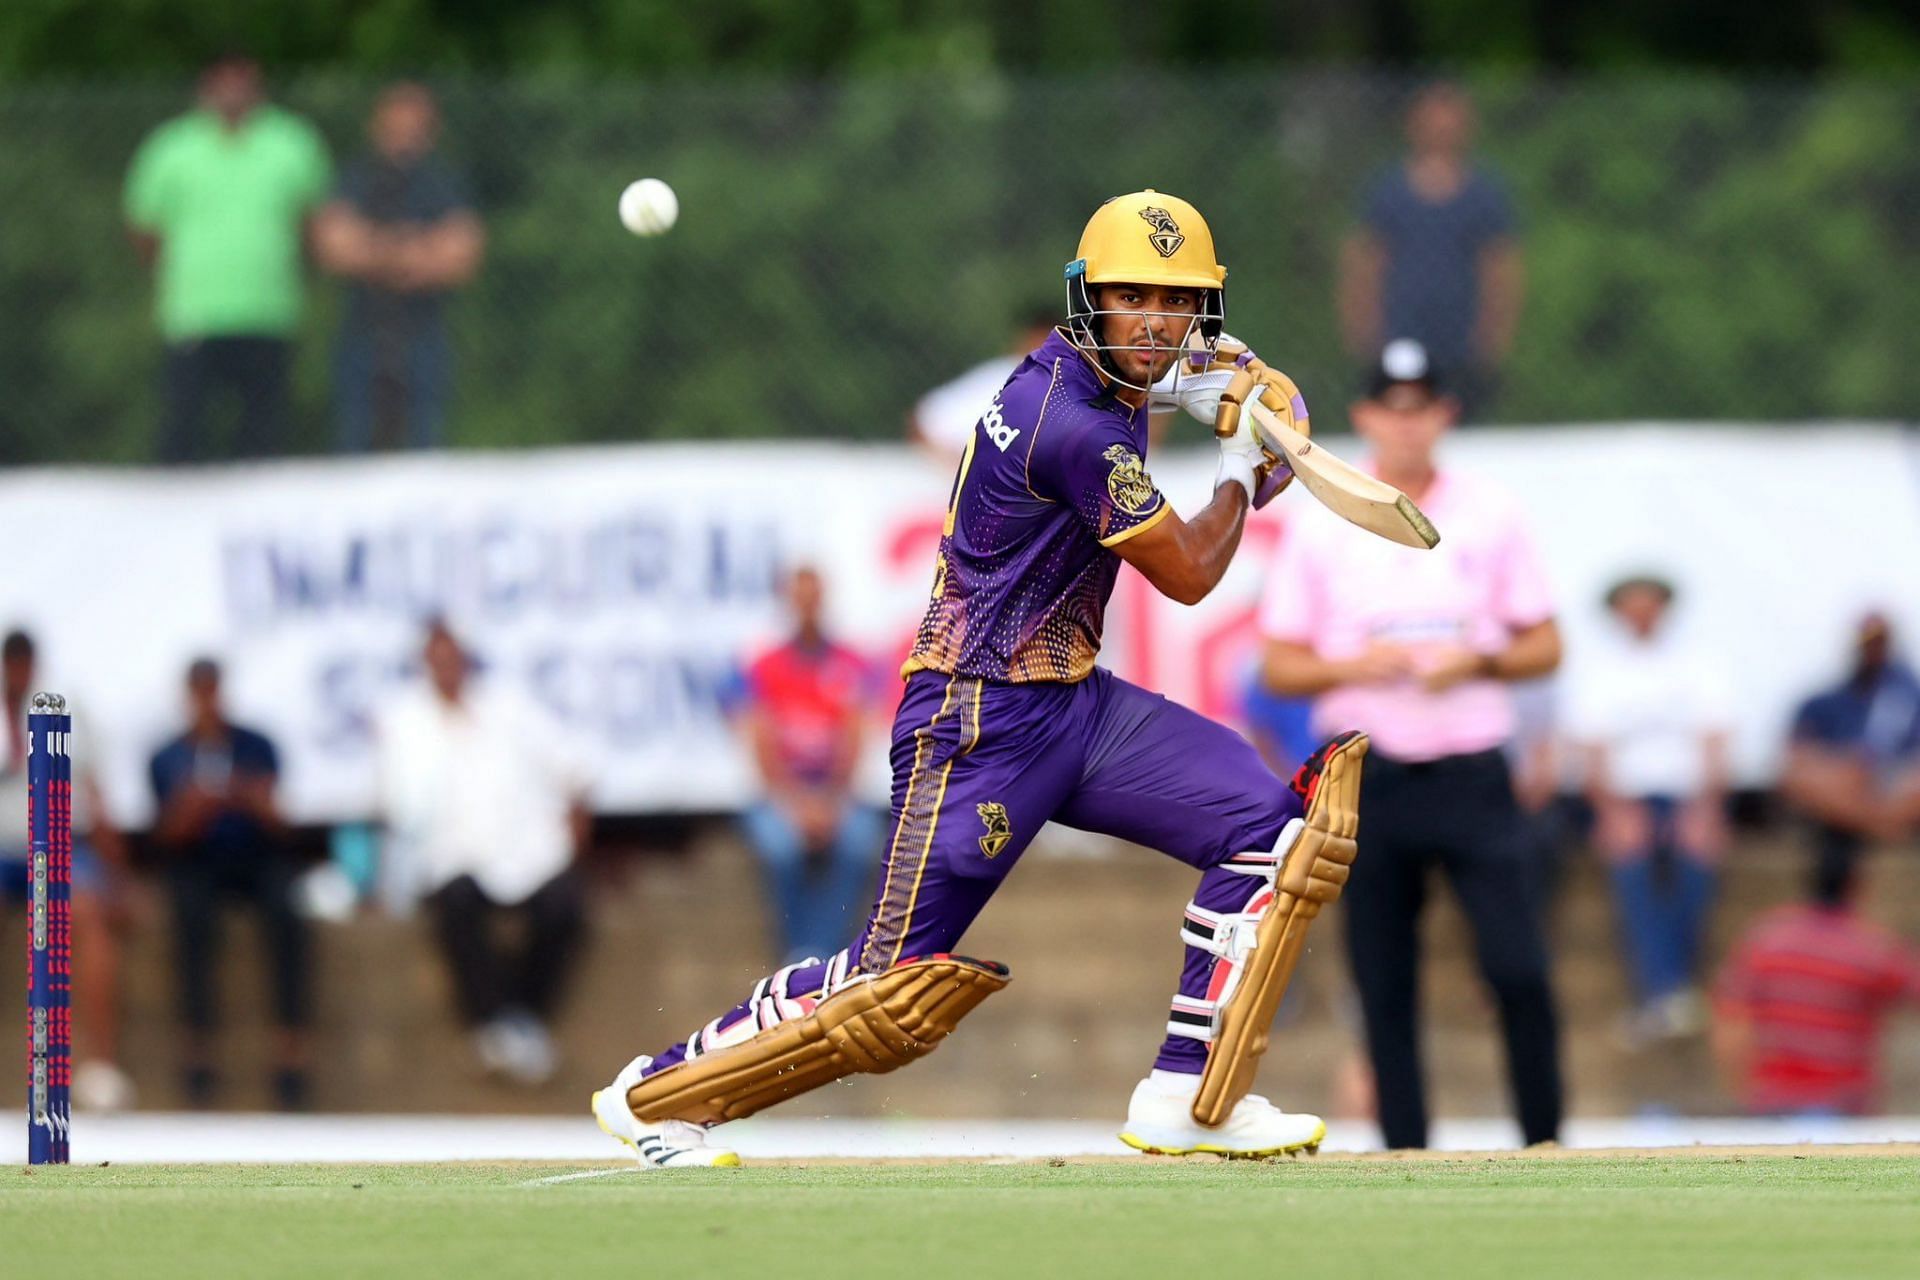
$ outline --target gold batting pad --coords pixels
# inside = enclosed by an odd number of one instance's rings
[[[861,978],[823,1000],[811,1014],[764,1029],[750,1039],[648,1077],[628,1091],[627,1102],[634,1115],[646,1123],[673,1119],[709,1125],[742,1118],[776,1103],[853,1074],[890,1072],[932,1051],[978,1003],[1007,984],[1010,971],[998,964],[945,955],[905,962],[871,978]]]
[[[1339,899],[1355,858],[1361,766],[1369,744],[1365,735],[1358,735],[1330,752],[1306,810],[1304,829],[1279,870],[1275,901],[1256,929],[1256,942],[1238,986],[1219,1013],[1219,1028],[1209,1052],[1191,1114],[1198,1123],[1212,1127],[1224,1123],[1240,1100],[1250,1093],[1274,1018],[1302,952],[1308,927],[1322,907]]]

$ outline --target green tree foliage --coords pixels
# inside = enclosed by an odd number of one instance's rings
[[[1920,16],[1906,0],[1688,0],[1215,0],[1204,6],[1149,0],[735,0],[690,5],[683,0],[149,0],[8,0],[0,9],[0,79],[78,73],[180,73],[225,49],[245,48],[279,69],[320,66],[365,71],[578,71],[627,75],[715,71],[797,75],[1010,70],[1077,72],[1127,67],[1242,68],[1278,60],[1402,66],[1453,65],[1614,69],[1666,64],[1783,70],[1910,69],[1920,65]]]

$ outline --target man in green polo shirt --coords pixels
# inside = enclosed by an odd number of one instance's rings
[[[330,161],[322,138],[309,122],[265,102],[259,67],[250,58],[226,57],[210,66],[200,78],[197,109],[163,124],[146,139],[134,158],[125,189],[125,217],[142,259],[156,267],[156,315],[165,346],[165,410],[158,456],[165,462],[197,460],[221,454],[264,456],[283,449],[292,338],[299,324],[303,299],[303,255],[308,219],[331,187]],[[232,392],[240,404],[238,436],[230,450],[212,448],[207,411],[220,391]]]

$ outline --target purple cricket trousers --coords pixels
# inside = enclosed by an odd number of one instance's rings
[[[1194,903],[1213,912],[1239,911],[1263,881],[1220,868],[1235,853],[1271,851],[1286,823],[1302,814],[1302,802],[1238,733],[1098,668],[1080,683],[1003,684],[921,670],[909,677],[892,731],[892,834],[870,917],[848,952],[847,972],[876,973],[912,957],[951,952],[1045,822],[1054,821],[1161,850],[1203,872]],[[1203,1067],[1208,1046],[1199,1039],[1169,1033],[1154,1065],[1195,1074]],[[1189,945],[1178,986],[1181,997],[1203,999],[1216,957]],[[787,971],[782,989],[796,997],[827,986],[827,961]],[[720,1032],[755,1014],[748,1001],[708,1025]],[[655,1057],[649,1075],[685,1060],[683,1043]]]

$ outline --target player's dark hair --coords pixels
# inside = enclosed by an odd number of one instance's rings
[[[194,659],[189,663],[186,674],[186,682],[189,687],[204,684],[211,684],[216,686],[220,683],[222,672],[219,662],[210,656],[201,656]]]
[[[1831,909],[1845,907],[1850,899],[1857,877],[1857,858],[1850,855],[1834,855],[1828,854],[1815,859],[1808,885],[1809,895],[1817,905]]]
[[[30,635],[24,630],[16,628],[5,633],[4,640],[0,640],[0,660],[12,662],[31,660],[35,655],[35,645]]]
[[[200,71],[202,77],[218,71],[230,69],[246,69],[258,75],[263,73],[259,59],[252,51],[240,46],[230,46],[220,50],[202,64]]]

